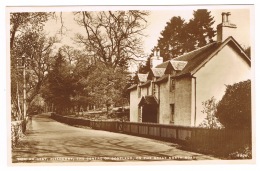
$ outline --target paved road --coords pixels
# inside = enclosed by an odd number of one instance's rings
[[[178,149],[178,145],[145,138],[110,132],[70,126],[56,121],[50,118],[50,115],[46,114],[42,114],[34,117],[31,122],[27,135],[23,139],[18,147],[12,153],[13,163],[34,162],[32,163],[45,162],[47,163],[52,162],[79,162],[102,161],[147,161],[170,160],[211,160],[216,158],[196,153],[185,151]]]

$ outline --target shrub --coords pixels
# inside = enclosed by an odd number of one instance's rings
[[[235,152],[234,152],[230,154],[229,153],[229,158],[232,159],[252,159],[252,152],[251,145],[246,145],[242,147]]]
[[[210,97],[212,98],[207,100],[207,101],[202,102],[202,104],[204,108],[201,112],[204,114],[206,114],[206,116],[202,123],[198,126],[200,127],[212,129],[218,129],[223,128],[222,124],[219,122],[215,115],[216,113],[216,105],[217,107],[216,99],[213,97]]]
[[[227,85],[226,91],[225,94],[222,99],[218,104],[217,107],[216,116],[219,120],[225,127],[226,128],[241,128],[239,129],[246,128],[251,128],[251,82],[252,81],[249,80],[241,82],[231,85]]]

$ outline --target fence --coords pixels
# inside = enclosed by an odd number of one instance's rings
[[[12,121],[11,124],[11,139],[12,147],[15,147],[17,144],[20,138],[22,137],[23,133],[23,121]]]
[[[71,125],[81,125],[90,127],[93,129],[103,130],[122,133],[144,137],[146,137],[160,140],[172,142],[181,143],[191,148],[196,149],[200,149],[200,151],[218,153],[229,153],[247,144],[251,146],[251,131],[247,130],[230,130],[224,129],[218,130],[193,127],[179,126],[162,124],[146,123],[127,122],[113,121],[98,121],[82,119],[58,115],[53,113],[52,118],[58,121]]]

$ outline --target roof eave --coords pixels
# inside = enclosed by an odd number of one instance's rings
[[[246,54],[245,54],[243,49],[242,48],[232,36],[229,37],[221,44],[219,48],[214,51],[210,56],[209,54],[209,57],[203,62],[190,72],[191,75],[194,75],[198,71],[209,61],[220,51],[231,41],[236,45],[244,56],[246,61],[251,67],[251,61]]]

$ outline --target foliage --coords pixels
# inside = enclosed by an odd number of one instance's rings
[[[48,83],[44,90],[44,97],[48,103],[54,104],[57,112],[65,114],[71,112],[75,112],[75,107],[78,112],[83,108],[94,105],[96,107],[102,108],[106,107],[108,109],[111,105],[124,103],[123,91],[127,83],[127,79],[126,75],[125,68],[120,67],[114,68],[106,66],[103,62],[98,62],[100,61],[93,62],[91,56],[88,55],[68,47],[65,48],[66,50],[71,49],[65,53],[64,52],[63,46],[55,58],[55,62],[52,67],[52,69],[48,75]]]
[[[216,111],[216,105],[217,107],[216,99],[213,97],[210,98],[210,99],[204,102],[202,102],[202,104],[204,107],[204,109],[202,111],[203,114],[206,114],[206,118],[203,121],[199,126],[200,127],[212,129],[218,129],[223,127],[216,117],[215,115]]]
[[[252,159],[252,150],[251,145],[246,145],[240,148],[236,151],[232,153],[229,154],[229,158],[232,159]]]
[[[172,17],[170,21],[170,22],[165,23],[167,24],[163,31],[162,30],[161,35],[162,37],[158,40],[158,44],[157,46],[159,47],[161,56],[163,57],[165,61],[176,57],[184,53],[185,51],[186,34],[186,30],[185,29],[186,25],[185,20],[179,16],[177,17]]]
[[[141,47],[142,41],[142,32],[146,27],[147,22],[145,18],[149,13],[145,11],[132,10],[128,11],[113,11],[91,12],[84,11],[75,13],[76,19],[79,25],[83,26],[86,31],[86,35],[78,34],[76,40],[77,42],[85,45],[89,52],[91,52],[94,54],[95,58],[102,62],[107,66],[115,68],[118,67],[126,66],[128,61],[139,55],[142,51]]]
[[[109,67],[105,67],[103,63],[98,63],[97,65],[96,63],[96,68],[92,71],[90,76],[89,79],[90,84],[89,85],[92,90],[90,94],[90,95],[93,99],[96,105],[97,104],[104,104],[107,108],[111,106],[113,104],[121,104],[122,106],[123,99],[123,95],[122,93],[126,84],[127,84],[127,79],[125,71],[123,68],[119,68],[115,69]]]
[[[216,116],[219,120],[225,127],[226,128],[233,128],[237,129],[238,128],[243,129],[241,128],[251,129],[251,80],[241,82],[231,85],[227,85],[226,91],[225,94],[219,103],[218,102]]]
[[[160,53],[164,60],[164,61],[169,60],[178,56],[179,56],[203,46],[213,41],[213,37],[215,36],[216,31],[213,29],[214,19],[210,14],[211,12],[205,9],[199,9],[193,12],[193,18],[187,22],[179,16],[177,18],[176,16],[172,17],[170,21],[165,24],[167,24],[163,31],[161,32],[161,36],[158,41],[157,45],[160,49]],[[139,71],[141,73],[145,73],[149,72],[150,68],[149,60],[146,65],[141,67]]]
[[[189,22],[187,26],[187,30],[189,37],[188,37],[186,46],[188,47],[187,50],[189,51],[205,45],[208,43],[212,42],[216,32],[212,27],[215,21],[214,22],[214,17],[211,16],[211,12],[206,9],[198,9],[198,10],[193,12],[193,17]]]
[[[44,110],[44,108],[45,104],[44,99],[43,99],[41,94],[38,94],[32,101],[30,104],[30,108],[29,106],[27,113],[29,114],[27,115],[33,115],[42,113]]]
[[[42,31],[43,29],[44,24],[47,20],[50,14],[51,13],[39,12],[22,12],[20,13],[11,13],[10,16],[10,47],[12,50],[17,35],[22,34],[29,30]]]
[[[70,107],[71,106],[70,99],[74,89],[73,84],[74,81],[72,76],[71,76],[69,68],[67,67],[67,63],[63,56],[62,56],[60,52],[59,52],[55,58],[55,61],[53,65],[53,69],[49,72],[48,77],[48,83],[46,92],[44,94],[44,98],[48,101],[49,101],[53,102],[57,110],[57,112],[68,112],[68,107]]]
[[[147,59],[146,63],[144,64],[146,65],[141,65],[138,71],[140,73],[147,74],[145,73],[149,72],[150,68],[151,68],[150,63],[151,56],[150,55]]]
[[[18,119],[22,119],[22,113],[21,115],[22,108],[21,104],[20,104],[22,100],[23,82],[22,70],[17,67],[22,65],[20,61],[18,64],[18,61],[24,54],[26,58],[25,62],[26,66],[26,79],[27,103],[28,103],[27,107],[31,107],[30,106],[31,101],[40,93],[40,90],[44,82],[49,63],[49,57],[51,53],[51,46],[57,41],[53,38],[48,38],[44,35],[43,31],[43,27],[45,23],[48,19],[50,13],[20,12],[22,13],[10,13],[10,48],[11,70],[11,94],[12,112]]]

